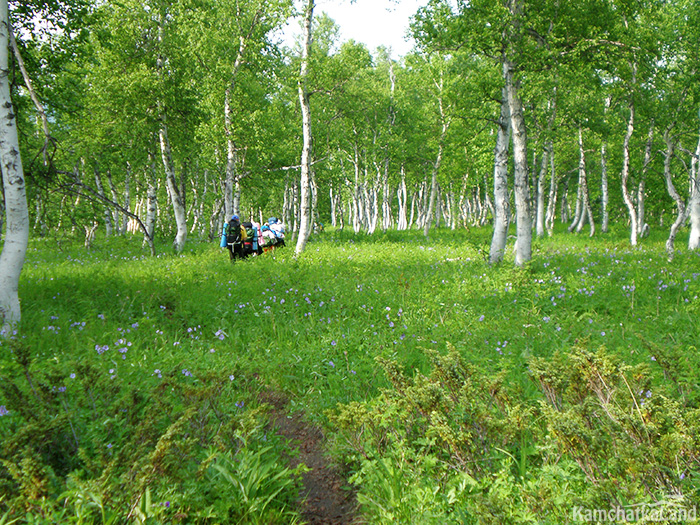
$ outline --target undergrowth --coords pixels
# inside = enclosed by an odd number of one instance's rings
[[[23,318],[20,330],[0,346],[0,523],[300,523],[297,504],[303,466],[291,470],[287,461],[293,450],[271,429],[265,393],[283,393],[294,409],[325,428],[330,452],[356,486],[362,517],[372,523],[563,523],[576,522],[587,509],[691,509],[697,500],[700,421],[697,343],[700,285],[697,254],[680,252],[671,264],[665,258],[662,239],[647,239],[641,248],[630,249],[622,233],[591,239],[563,234],[535,241],[533,261],[524,269],[513,268],[511,260],[493,268],[486,263],[488,231],[436,231],[427,239],[417,232],[392,232],[370,236],[331,231],[312,241],[298,258],[290,248],[232,264],[216,244],[193,244],[185,254],[149,257],[135,238],[98,240],[91,251],[64,241],[59,248],[37,243],[30,249],[20,285]]]

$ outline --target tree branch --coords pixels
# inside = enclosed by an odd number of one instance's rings
[[[42,153],[45,165],[48,163],[47,154],[48,147],[50,142],[55,148],[55,140],[51,137],[48,124],[48,119],[42,104],[37,95],[34,89],[17,44],[12,28],[10,26],[9,31],[9,39],[12,50],[19,67],[27,89],[38,113],[39,113],[42,123],[45,140],[44,145],[42,149]]]

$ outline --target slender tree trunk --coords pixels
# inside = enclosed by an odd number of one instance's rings
[[[546,146],[544,147],[543,154],[539,174],[537,180],[537,192],[536,215],[536,235],[539,237],[544,236],[545,230],[545,202],[546,178],[548,167],[548,152]]]
[[[607,145],[604,139],[601,146],[601,198],[602,214],[601,231],[605,233],[609,232],[609,188],[608,183],[607,160]]]
[[[445,114],[442,93],[443,85],[442,74],[438,86],[438,104],[442,126],[438,144],[438,153],[432,169],[429,201],[425,218],[423,234],[427,237],[435,214],[437,196],[438,192],[438,182],[437,178],[442,162],[444,150],[444,144],[449,124]]]
[[[391,190],[389,184],[389,171],[390,161],[388,156],[384,159],[384,164],[382,176],[382,230],[385,232],[390,229],[392,224],[391,199]]]
[[[147,176],[147,201],[146,224],[147,235],[144,241],[148,242],[148,236],[152,240],[154,237],[155,228],[157,216],[157,177],[156,173],[155,160],[152,155],[149,155],[150,167]]]
[[[24,175],[20,154],[15,114],[13,108],[10,94],[9,75],[8,45],[10,34],[7,0],[0,0],[0,120],[4,124],[0,128],[0,167],[2,174],[5,206],[6,234],[0,258],[0,337],[8,337],[21,321],[21,312],[18,291],[18,285],[28,246],[29,228],[28,208]]]
[[[497,127],[497,133],[495,151],[494,174],[494,200],[493,204],[494,224],[494,230],[490,248],[489,261],[492,264],[502,262],[507,242],[507,236],[510,219],[510,201],[508,191],[508,158],[511,130],[510,110],[505,86],[502,91],[501,112]]]
[[[577,186],[576,207],[575,205],[574,216],[568,229],[569,232],[573,232],[581,220],[581,217],[584,213],[583,201],[582,188],[580,177],[581,177],[581,172],[579,168],[579,178]]]
[[[224,112],[225,130],[227,141],[227,158],[225,188],[225,213],[228,218],[235,214],[240,215],[240,210],[235,201],[234,194],[238,186],[239,180],[236,173],[237,153],[233,131],[233,116],[231,106],[231,99],[235,90],[237,75],[244,61],[244,56],[247,46],[247,41],[244,36],[240,36],[237,54],[232,70],[227,89],[225,90],[224,105]]]
[[[555,162],[553,140],[549,138],[547,147],[550,166],[550,183],[547,208],[545,219],[545,226],[550,237],[553,235],[554,225],[556,210],[558,184],[556,180]]]
[[[104,205],[104,211],[105,233],[107,237],[111,236],[113,231],[112,224],[112,215],[111,211],[107,205]],[[98,194],[102,197],[103,201],[107,200],[98,167],[95,164],[94,169],[95,184]]]
[[[124,188],[124,208],[130,211],[131,203],[131,183],[132,173],[131,166],[129,162],[127,162],[126,168]],[[120,234],[124,236],[127,232],[129,218],[127,215],[123,214]]]
[[[515,262],[516,266],[521,266],[531,260],[532,231],[528,177],[527,152],[527,140],[524,113],[519,91],[519,83],[514,77],[514,65],[506,60],[506,67],[509,73],[506,80],[511,121],[513,146],[514,174],[514,186],[516,217],[516,235]]]
[[[329,190],[329,198],[331,207],[330,212],[331,210],[331,225],[335,228],[337,225],[337,221],[336,216],[338,207],[337,197],[334,191],[334,187],[331,182]]]
[[[607,233],[609,230],[609,187],[608,180],[607,157],[607,142],[605,136],[602,140],[601,149],[601,200],[602,214],[601,229],[603,233]],[[611,97],[607,96],[605,102],[604,116],[607,120],[607,113],[610,107],[611,101]]]
[[[399,208],[398,213],[398,217],[397,230],[402,231],[406,230],[408,228],[407,209],[407,191],[404,166],[402,164],[401,169],[401,180],[400,185],[397,191],[398,204]]]
[[[303,41],[301,57],[301,65],[298,90],[302,116],[303,140],[303,145],[301,159],[300,198],[300,215],[299,230],[295,252],[297,255],[304,251],[311,232],[311,198],[310,193],[311,187],[310,180],[312,136],[311,125],[311,114],[309,96],[307,85],[309,59],[312,37],[312,23],[314,6],[314,0],[308,0],[305,11]]]
[[[691,161],[690,186],[690,196],[688,210],[690,217],[690,232],[688,246],[689,250],[696,250],[700,249],[700,137],[699,137],[694,156]]]
[[[176,224],[177,230],[176,236],[173,245],[175,252],[180,253],[184,248],[188,231],[186,219],[186,213],[184,201],[178,187],[170,143],[168,138],[166,118],[164,112],[161,116],[161,127],[159,131],[161,154],[166,176],[166,183],[172,206]]]
[[[675,145],[670,133],[672,126],[669,127],[664,134],[664,141],[666,145],[664,164],[664,175],[668,192],[676,204],[677,212],[676,219],[670,229],[669,236],[666,243],[666,250],[669,261],[673,259],[675,252],[675,241],[678,232],[685,222],[687,218],[687,208],[674,185],[671,170],[671,163],[675,150]]]
[[[580,233],[587,220],[590,227],[590,236],[593,237],[595,230],[595,226],[590,199],[587,176],[585,151],[583,141],[583,134],[581,126],[579,124],[579,150],[580,154],[579,169],[579,189],[581,196],[581,214],[579,222],[576,226],[576,232]]]
[[[166,179],[166,185],[171,202],[177,230],[173,245],[175,252],[180,253],[184,248],[188,232],[186,220],[186,214],[184,198],[179,189],[176,176],[172,153],[172,149],[168,135],[167,110],[165,106],[159,100],[158,107],[158,114],[160,122],[160,127],[158,135],[161,157],[164,167]],[[156,60],[158,75],[162,75],[163,64],[164,60],[163,56],[158,56]],[[158,42],[162,41],[162,20],[159,20],[158,33]]]
[[[112,177],[111,170],[108,169],[106,174],[107,176],[108,185],[110,189],[111,196],[111,200],[119,205],[119,198],[117,190]],[[112,216],[113,232],[119,235],[120,231],[120,221],[121,217],[119,211],[113,208],[112,212]]]
[[[637,213],[628,188],[630,173],[630,143],[634,131],[635,107],[632,93],[630,94],[628,123],[623,145],[623,163],[621,177],[622,195],[630,217],[630,227],[631,231],[630,238],[630,242],[632,246],[636,246],[638,230],[637,223]],[[632,84],[636,84],[636,63],[633,67],[633,77]]]
[[[639,182],[637,192],[637,221],[638,235],[644,237],[648,232],[649,227],[645,220],[645,185],[648,171],[652,158],[652,153],[654,129],[654,121],[652,118],[645,149],[645,153],[641,179]]]

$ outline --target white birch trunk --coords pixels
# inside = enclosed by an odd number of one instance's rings
[[[312,228],[311,220],[310,171],[311,143],[312,139],[310,102],[307,86],[309,59],[312,37],[312,24],[314,5],[314,0],[308,0],[305,11],[303,41],[301,57],[300,75],[298,85],[298,92],[302,116],[303,145],[302,149],[301,160],[299,223],[299,229],[295,253],[299,254],[304,251]]]
[[[443,102],[443,80],[441,71],[441,76],[436,85],[438,92],[438,105],[442,127],[438,145],[438,153],[432,171],[430,193],[429,202],[425,219],[424,228],[424,236],[428,236],[435,209],[438,187],[437,177],[440,169],[443,157],[445,139],[449,125],[449,122],[445,114]]]
[[[113,231],[112,224],[112,214],[108,206],[103,203],[107,200],[105,193],[102,181],[97,166],[95,166],[94,171],[95,183],[98,194],[102,199],[104,208],[104,218],[106,233],[107,238],[111,236]]]
[[[675,241],[678,232],[685,222],[687,217],[687,209],[673,182],[673,176],[671,172],[671,163],[675,150],[675,145],[670,135],[671,125],[664,133],[664,141],[666,145],[664,164],[664,176],[668,192],[676,204],[677,212],[676,219],[670,229],[669,235],[665,247],[669,261],[673,259],[675,252]]]
[[[595,230],[595,226],[590,199],[587,176],[585,151],[583,141],[583,134],[581,126],[579,126],[579,151],[580,155],[579,166],[579,192],[581,197],[580,201],[581,205],[581,214],[579,218],[578,224],[576,224],[576,232],[580,233],[587,220],[590,226],[590,236],[593,237]]]
[[[690,217],[690,232],[688,244],[689,250],[696,250],[700,249],[700,136],[698,142],[695,152],[695,154],[691,161],[690,186],[690,196],[688,210],[687,212]]]
[[[637,213],[628,188],[630,173],[630,141],[634,131],[635,107],[632,95],[630,95],[628,124],[623,144],[623,163],[621,177],[622,195],[630,217],[630,243],[633,247],[637,245],[637,237],[638,231],[637,222]],[[632,84],[636,83],[636,63],[633,67],[633,77]]]
[[[637,194],[637,220],[638,236],[644,236],[648,234],[649,227],[645,220],[645,185],[648,171],[652,158],[653,137],[654,131],[654,121],[652,118],[645,149],[645,153],[641,179],[638,185]]]
[[[550,166],[550,183],[547,208],[545,219],[545,226],[550,237],[553,235],[555,217],[556,213],[556,206],[558,194],[558,186],[556,178],[554,151],[553,140],[549,138],[547,147]]]
[[[494,175],[494,193],[493,202],[494,230],[490,248],[489,259],[490,264],[500,263],[503,259],[507,242],[507,236],[510,219],[510,201],[508,187],[508,161],[511,130],[510,107],[508,101],[508,94],[504,86],[502,93],[501,110],[497,128],[497,133],[495,150]]]
[[[399,188],[397,189],[398,207],[399,205],[398,214],[397,230],[402,231],[408,229],[407,208],[407,191],[404,166],[402,164],[401,171],[401,180]]]
[[[127,162],[125,178],[124,193],[124,207],[126,210],[130,210],[131,204],[131,180],[132,176],[131,165]],[[129,220],[128,216],[124,214],[122,217],[121,232],[120,230],[121,235],[125,235],[127,233],[127,229]]]
[[[330,209],[331,215],[331,225],[336,228],[337,222],[336,216],[337,210],[337,205],[336,196],[334,192],[333,184],[331,182],[329,190]]]
[[[546,178],[548,167],[548,152],[546,146],[543,152],[543,154],[539,173],[537,181],[536,222],[536,235],[539,237],[544,236],[545,230],[545,200]]]
[[[385,233],[392,225],[391,198],[391,190],[389,184],[389,168],[390,162],[388,157],[385,157],[384,166],[382,177],[382,229]]]
[[[607,143],[605,138],[603,138],[601,146],[601,200],[602,214],[601,229],[603,233],[607,233],[609,230],[609,186],[608,179],[607,156]],[[605,102],[604,116],[605,114],[607,120],[607,113],[610,107],[611,101],[611,97],[607,96]]]
[[[16,122],[10,95],[9,76],[8,45],[10,34],[7,0],[0,0],[0,120],[4,123],[0,128],[0,168],[2,173],[5,208],[5,220],[6,233],[0,259],[0,337],[8,337],[21,321],[21,311],[18,290],[18,285],[28,246],[29,228],[28,208],[24,175],[20,154]]]
[[[172,206],[176,224],[177,230],[173,245],[175,252],[180,253],[184,248],[188,232],[186,220],[186,211],[182,196],[178,187],[174,165],[172,157],[172,152],[167,132],[167,124],[164,112],[161,116],[161,126],[159,132],[161,154],[166,176],[166,183]]]
[[[110,187],[111,199],[116,205],[120,205],[117,191],[110,171],[108,168],[107,173],[108,186]],[[112,216],[113,232],[120,233],[120,212],[116,208],[112,210]]]
[[[147,201],[146,222],[145,224],[148,237],[153,241],[157,216],[157,181],[155,164],[155,160],[150,156],[150,173],[147,177]],[[148,238],[144,238],[145,242],[148,242]]]

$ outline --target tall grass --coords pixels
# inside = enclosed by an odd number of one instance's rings
[[[560,521],[577,501],[635,503],[675,494],[697,495],[698,439],[691,436],[698,405],[697,344],[700,285],[699,254],[681,252],[671,264],[664,258],[663,239],[648,239],[640,248],[630,249],[623,231],[592,239],[562,234],[535,242],[533,261],[524,269],[486,264],[489,231],[436,231],[427,239],[416,232],[392,232],[370,236],[331,231],[313,240],[299,258],[289,249],[232,264],[215,243],[194,245],[185,254],[148,257],[135,239],[101,239],[90,252],[79,246],[32,245],[20,284],[23,318],[20,333],[0,345],[0,440],[0,493],[0,512],[10,517],[62,515],[65,522],[117,520],[216,522],[234,516],[247,522],[290,523],[299,474],[285,467],[286,446],[269,431],[263,393],[285,394],[292,409],[327,427],[335,454],[355,480],[367,519],[383,523],[411,514],[421,522],[525,520],[548,513]],[[623,456],[630,451],[619,444],[634,434],[606,402],[639,415],[628,427],[659,425],[652,430],[667,441],[645,441],[656,462],[656,481],[631,473],[626,485],[623,466],[607,464],[593,446],[577,447],[578,441],[599,440]],[[261,496],[258,515],[247,512],[244,493],[231,497],[234,465],[280,474]],[[686,430],[672,434],[656,413],[675,409]],[[596,405],[606,421],[589,434],[575,426],[596,424],[596,409],[575,415],[576,407]],[[604,388],[590,377],[596,366]],[[627,468],[637,468],[634,458],[624,456]],[[510,514],[499,514],[498,505],[511,506]],[[656,409],[645,416],[639,406]]]

